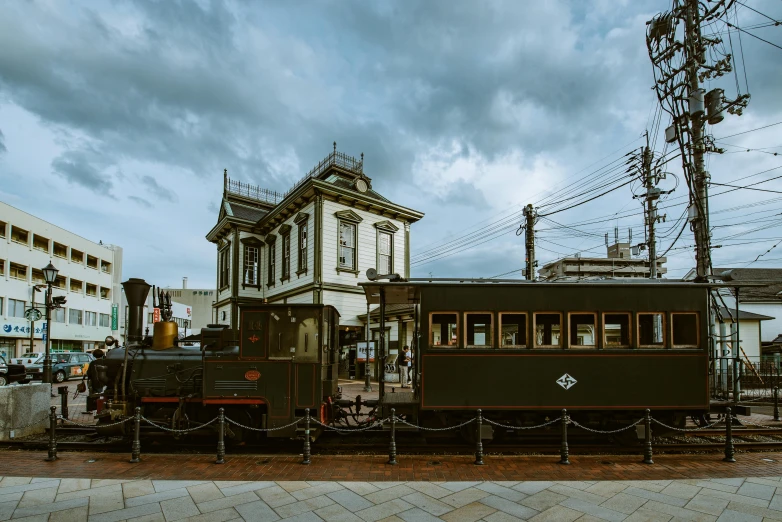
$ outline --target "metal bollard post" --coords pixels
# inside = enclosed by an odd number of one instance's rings
[[[773,421],[780,421],[779,408],[779,388],[775,386],[773,390],[774,395],[773,400],[774,405],[773,414]]]
[[[642,462],[645,464],[653,464],[652,454],[651,433],[651,418],[650,409],[646,409],[645,414],[645,439],[644,454],[644,458]]]
[[[224,408],[219,408],[218,413],[218,435],[217,454],[217,458],[215,463],[220,464],[224,464],[225,450],[224,433],[225,435],[225,421]]]
[[[396,423],[395,409],[393,407],[391,410],[391,437],[389,449],[389,457],[388,464],[393,465],[397,465],[396,456],[395,429]]]
[[[303,450],[303,457],[302,464],[307,465],[311,464],[311,456],[310,433],[310,410],[308,407],[305,411],[305,434]]]
[[[48,455],[45,461],[50,462],[57,460],[56,430],[57,422],[56,407],[51,405],[50,410],[50,414],[49,418],[50,422],[50,429],[49,440]]]
[[[135,408],[134,425],[134,438],[132,444],[132,454],[129,463],[140,463],[140,453],[141,449],[140,440],[141,411],[139,406]]]
[[[57,388],[61,399],[61,415],[63,419],[69,419],[68,406],[68,386],[61,386]]]
[[[735,452],[733,443],[732,430],[732,414],[731,409],[729,406],[726,410],[726,429],[725,452],[725,457],[723,461],[732,463],[736,461],[734,457]]]
[[[569,419],[568,420],[567,410],[563,408],[561,415],[561,428],[562,432],[561,455],[560,464],[566,465],[570,465],[569,458],[569,454],[567,438],[567,426]]]
[[[475,457],[474,465],[484,465],[483,456],[482,433],[482,410],[478,408],[477,412],[477,416],[476,427],[477,437]]]

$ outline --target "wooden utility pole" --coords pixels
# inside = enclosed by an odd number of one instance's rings
[[[526,229],[525,240],[526,264],[525,275],[526,279],[531,281],[535,280],[535,268],[536,264],[535,257],[534,229],[535,221],[537,214],[531,203],[524,208],[524,214],[526,218],[525,231]]]

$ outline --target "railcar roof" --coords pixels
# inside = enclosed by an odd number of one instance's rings
[[[765,286],[761,283],[732,282],[732,283],[719,282],[697,283],[690,280],[626,278],[621,279],[587,280],[535,281],[512,279],[435,278],[423,278],[397,282],[383,281],[374,281],[358,283],[364,290],[365,295],[369,304],[380,304],[379,296],[380,288],[384,289],[387,304],[405,304],[418,303],[420,299],[420,289],[426,287],[446,286],[477,287],[545,287],[660,287],[700,288],[711,289]]]

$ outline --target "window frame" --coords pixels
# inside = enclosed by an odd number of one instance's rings
[[[9,298],[8,309],[8,317],[20,318],[24,318],[24,312],[26,308],[26,301],[12,298]],[[21,315],[16,315],[17,303],[22,303],[22,308]],[[11,309],[12,303],[14,308],[13,314]]]
[[[449,311],[433,311],[429,313],[429,335],[428,344],[431,349],[456,349],[460,348],[459,344],[461,328],[460,319],[460,313],[457,311]],[[449,344],[447,345],[434,345],[433,340],[433,316],[437,314],[450,314],[455,316],[456,322],[456,341],[454,345]]]
[[[490,311],[464,311],[463,346],[467,349],[478,349],[480,350],[495,349],[495,345],[494,338],[495,334],[494,323],[495,323],[494,316],[494,312]],[[468,321],[467,317],[470,315],[489,315],[491,320],[489,327],[489,345],[475,345],[468,344]]]
[[[394,273],[394,233],[383,229],[378,229],[376,236],[376,265],[378,273],[383,274],[390,274]],[[381,249],[381,240],[383,236],[387,236],[389,240],[389,254],[382,254]],[[381,269],[381,261],[383,257],[388,257],[388,269]]]
[[[290,280],[291,259],[290,248],[291,244],[290,231],[288,233],[282,234],[282,246],[281,259],[282,265],[280,282],[283,283],[286,281]]]
[[[532,313],[532,331],[531,333],[533,337],[532,342],[532,349],[556,349],[560,350],[563,349],[563,313],[558,311],[537,311]],[[559,315],[560,332],[559,333],[559,345],[538,345],[536,332],[537,322],[537,315],[548,315]]]
[[[276,265],[276,245],[277,237],[273,235],[266,236],[267,254],[267,287],[275,287]]]
[[[22,264],[21,263],[9,262],[9,278],[21,281],[27,281],[28,272],[30,272],[29,267]],[[25,274],[23,278],[17,276],[16,273],[20,268],[24,268],[24,274]]]
[[[258,246],[244,244],[243,260],[243,286],[249,286],[256,287],[260,286],[260,249]],[[252,270],[253,276],[252,282],[248,282],[248,270]],[[248,259],[251,253],[251,249],[254,250],[254,266],[252,265],[253,261],[252,259]]]
[[[529,336],[530,338],[529,311],[502,311],[498,313],[498,325],[497,329],[498,333],[498,349],[530,349]],[[523,346],[519,345],[511,345],[503,346],[502,341],[502,319],[503,315],[524,315],[525,333],[524,339],[525,343]]]
[[[68,324],[84,325],[84,312],[82,309],[70,308],[68,310]],[[73,312],[78,312],[78,322],[74,322],[72,319]]]
[[[701,345],[700,326],[700,315],[698,311],[684,311],[680,312],[670,312],[670,345],[671,349],[686,349],[690,350],[695,349],[699,349]],[[674,315],[694,315],[696,320],[695,324],[696,330],[696,345],[685,344],[681,345],[674,344]]]
[[[598,320],[598,312],[580,311],[569,311],[567,314],[568,338],[567,347],[569,349],[584,350],[595,350],[599,349]],[[594,343],[591,345],[573,344],[571,341],[571,317],[574,315],[591,315],[593,318],[593,323],[595,331],[593,337]],[[576,336],[577,338],[577,331]]]
[[[337,270],[340,271],[358,273],[357,265],[358,227],[358,223],[353,222],[348,220],[340,219],[338,223],[338,231],[337,238],[338,242],[337,263]],[[353,233],[352,241],[353,245],[352,247],[344,246],[342,239],[342,232],[343,226],[352,229]],[[351,262],[351,267],[341,262],[343,249],[352,249]],[[347,255],[343,257],[347,259]]]
[[[230,286],[230,243],[218,251],[218,285],[220,292]]]
[[[667,314],[663,311],[647,311],[642,312],[636,312],[636,325],[637,345],[639,349],[660,350],[667,348],[666,342]],[[640,317],[643,315],[652,315],[654,314],[658,314],[662,316],[662,326],[661,330],[663,336],[661,345],[641,345],[640,324]]]
[[[304,221],[298,224],[297,239],[297,248],[298,256],[297,275],[306,274],[308,270],[308,242],[309,238],[308,223],[309,219],[305,219]]]
[[[602,330],[601,342],[602,342],[601,349],[631,349],[633,346],[633,338],[634,340],[632,324],[633,323],[632,316],[632,312],[620,311],[615,312],[601,312],[602,318],[601,326]],[[627,323],[628,329],[628,345],[609,346],[606,339],[606,315],[625,315],[628,319]]]

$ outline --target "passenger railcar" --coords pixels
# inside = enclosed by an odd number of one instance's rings
[[[381,392],[381,403],[406,412],[425,423],[452,424],[475,413],[480,407],[488,418],[515,425],[530,424],[558,415],[562,408],[586,422],[637,420],[647,407],[658,417],[682,424],[687,415],[701,415],[709,411],[709,352],[708,347],[709,285],[671,281],[614,280],[591,282],[372,282],[362,284],[370,304],[416,304],[415,388],[406,401],[397,393]]]

